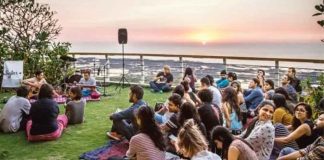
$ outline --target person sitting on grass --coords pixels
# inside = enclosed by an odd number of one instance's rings
[[[270,101],[266,100],[259,104],[258,109],[258,114],[249,125],[247,129],[240,135],[240,137],[245,139],[248,143],[250,143],[254,150],[259,160],[269,160],[274,144],[275,133],[275,129],[271,122],[273,113],[275,108],[274,104]]]
[[[298,93],[301,93],[302,91],[301,83],[300,82],[300,78],[299,80],[296,76],[296,69],[293,67],[289,67],[288,70],[287,75],[293,79],[289,82],[290,84],[291,85],[292,85]]]
[[[234,72],[228,72],[227,77],[228,80],[230,84],[234,81],[237,80],[237,74]]]
[[[274,113],[273,116],[273,122],[274,124],[279,123],[283,124],[283,125],[287,126],[292,124],[293,116],[293,110],[291,110],[288,106],[286,102],[285,96],[281,94],[277,93],[273,95],[273,101],[275,105],[276,108]]]
[[[265,71],[261,69],[258,69],[257,73],[257,77],[255,77],[259,80],[260,84],[259,83],[260,88],[263,88],[264,87],[265,79]]]
[[[226,70],[222,70],[220,73],[220,77],[222,77],[220,79],[216,81],[216,85],[218,89],[219,87],[221,89],[226,87],[229,86],[229,80],[227,78],[226,74]]]
[[[259,88],[260,83],[258,79],[257,78],[253,78],[249,83],[249,90],[247,90],[243,93],[244,95],[244,100],[246,104],[248,110],[249,116],[254,117],[254,112],[257,108],[258,105],[262,102],[264,97],[263,98],[263,93],[260,87]]]
[[[324,158],[324,112],[322,112],[318,118],[315,125],[314,129],[320,136],[311,144],[297,151],[291,150],[293,149],[288,149],[289,151],[285,153],[281,153],[279,156],[278,160],[289,160],[293,159],[304,160],[323,160]]]
[[[182,98],[179,94],[175,93],[173,93],[168,99],[167,105],[160,109],[160,111],[156,112],[154,117],[156,121],[160,124],[163,124],[167,122],[174,113],[178,113],[180,107],[182,103],[183,103]],[[167,112],[163,113],[165,114],[159,112],[164,112],[163,111],[165,107],[166,111]]]
[[[222,106],[223,104],[222,108],[224,116],[224,125],[230,130],[232,134],[237,135],[241,134],[242,130],[242,120],[241,111],[239,105],[237,94],[234,88],[232,87],[228,87],[224,89],[223,93]]]
[[[86,105],[86,101],[83,99],[82,98],[82,93],[80,87],[76,87],[78,86],[70,88],[69,92],[69,96],[71,99],[72,100],[68,101],[65,107],[65,114],[68,118],[69,125],[70,124],[78,124],[83,122],[84,120],[84,109]]]
[[[20,86],[16,91],[16,95],[11,97],[7,102],[4,107],[0,114],[0,130],[6,133],[9,132],[17,132],[18,130],[25,129],[26,124],[28,115],[29,115],[31,105],[28,99],[27,100],[29,90],[24,86]]]
[[[163,135],[159,127],[156,123],[154,119],[154,112],[151,108],[147,106],[148,107],[141,107],[137,110],[136,117],[136,122],[139,128],[139,130],[137,134],[133,136],[130,140],[128,152],[127,150],[126,154],[127,158],[132,159],[145,160],[143,159],[152,160],[164,160],[165,158],[165,151],[166,147],[164,143]]]
[[[171,91],[171,87],[173,80],[173,76],[170,71],[170,67],[168,65],[164,65],[163,70],[163,72],[159,72],[154,79],[154,80],[149,83],[152,91],[155,92],[159,92],[161,93]]]
[[[265,81],[263,88],[264,94],[264,98],[268,100],[272,100],[272,98],[274,94],[275,90],[274,92],[274,82],[272,80],[268,79],[266,80]]]
[[[213,100],[212,98],[212,103],[215,105],[217,105],[217,107],[221,107],[221,104],[222,96],[220,92],[217,88],[212,85],[213,82],[214,84],[213,77],[209,75],[206,75],[208,76],[201,78],[203,79],[200,79],[201,84],[201,88],[204,89],[208,89],[212,92]]]
[[[185,121],[192,118],[199,128],[201,132],[204,136],[205,137],[207,136],[206,129],[203,123],[201,122],[200,117],[197,111],[197,109],[193,104],[189,102],[186,102],[181,105],[179,110],[178,113],[173,114],[170,119],[166,124],[161,127],[162,128],[164,132],[168,137],[166,140],[167,144],[167,151],[172,153],[176,153],[176,148],[175,150],[174,146],[169,142],[173,139],[169,137],[176,137],[181,127],[183,127]]]
[[[113,139],[118,140],[120,140],[124,135],[129,141],[136,132],[136,126],[133,125],[133,121],[135,117],[134,112],[140,107],[146,105],[146,103],[143,99],[144,91],[142,87],[138,85],[134,85],[130,87],[129,96],[129,100],[132,104],[130,107],[122,111],[116,113],[110,114],[109,119],[113,121],[112,127],[111,128],[111,132],[107,132],[107,136]]]
[[[213,129],[212,134],[212,140],[215,145],[217,149],[221,149],[221,158],[231,160],[258,160],[256,153],[254,151],[253,147],[248,142],[243,139],[239,138],[235,138],[229,131],[226,127],[218,126]]]
[[[197,79],[193,72],[193,69],[189,67],[188,66],[185,70],[184,77],[183,75],[182,81],[186,81],[184,80],[188,81],[189,85],[191,90],[188,92],[192,92],[195,93],[196,91],[195,86],[195,82],[197,82]]]
[[[282,85],[283,88],[287,91],[289,96],[290,96],[293,101],[294,102],[298,102],[297,97],[298,99],[297,94],[297,93],[295,89],[290,83],[293,79],[291,76],[290,78],[287,74],[283,76],[281,81]]]
[[[86,97],[89,96],[94,99],[98,99],[100,97],[100,93],[97,91],[96,86],[96,82],[95,78],[90,76],[90,70],[85,70],[83,74],[83,78],[81,78],[80,82],[79,80],[79,85],[82,89],[82,95]]]
[[[202,104],[198,106],[198,114],[200,115],[201,121],[205,126],[206,127],[207,137],[206,137],[209,142],[210,138],[210,134],[212,130],[215,126],[222,125],[223,121],[223,120],[220,108],[212,103],[212,92],[208,89],[203,89],[198,92],[198,97],[201,99],[202,103]]]
[[[190,102],[191,103],[194,105],[202,104],[201,103],[201,102],[197,95],[193,92],[188,91],[190,90],[190,88],[189,84],[187,80],[183,80],[180,84],[183,86],[184,90],[184,94],[183,98],[186,102]]]
[[[37,70],[35,73],[35,77],[30,78],[22,81],[22,84],[28,86],[29,88],[29,93],[28,97],[30,98],[34,98],[36,99],[38,95],[39,91],[39,90],[43,84],[47,84],[47,82],[45,78],[44,79],[44,74],[42,70]],[[57,92],[53,91],[54,96],[57,97],[60,95]]]
[[[305,103],[301,103],[297,104],[294,110],[294,115],[292,123],[293,124],[287,128],[293,131],[289,135],[282,137],[275,138],[275,142],[281,144],[286,144],[293,141],[296,141],[300,149],[304,148],[313,143],[318,136],[314,130],[313,131],[314,125],[314,124],[312,120],[311,119],[312,115],[312,111],[311,106]]]
[[[64,128],[66,128],[68,123],[68,119],[66,115],[59,115],[59,108],[57,103],[53,99],[53,87],[47,84],[43,84],[40,89],[38,96],[38,100],[31,105],[30,114],[31,120],[28,121],[26,127],[27,141],[45,141],[58,139],[62,133]]]
[[[185,157],[189,158],[192,160],[221,160],[221,158],[217,155],[209,151],[208,150],[208,144],[205,138],[201,132],[199,128],[193,119],[190,119],[185,122],[183,126],[180,130],[176,140],[175,141],[175,146],[178,152],[179,153],[180,153]]]

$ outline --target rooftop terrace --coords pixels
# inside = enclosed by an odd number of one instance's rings
[[[0,159],[15,159],[19,160],[24,159],[47,159],[45,160],[53,159],[57,160],[76,159],[84,152],[89,151],[102,146],[107,143],[108,139],[105,133],[110,129],[112,122],[108,119],[108,115],[116,111],[117,108],[126,108],[130,106],[128,99],[128,88],[121,89],[120,93],[116,92],[115,87],[117,87],[113,85],[107,87],[109,93],[114,95],[107,97],[102,97],[101,102],[88,102],[85,111],[85,121],[83,124],[73,125],[69,125],[62,135],[62,137],[55,141],[41,142],[31,143],[26,140],[25,132],[21,131],[17,133],[9,134],[0,133]],[[156,102],[164,102],[170,93],[156,94],[150,92],[149,88],[145,88],[144,100],[149,103],[150,106],[154,106]],[[9,98],[10,96],[15,94],[12,92],[0,93],[0,101],[5,97]],[[60,111],[62,115],[65,111],[62,105],[60,105]],[[4,104],[0,104],[0,108],[3,108]]]

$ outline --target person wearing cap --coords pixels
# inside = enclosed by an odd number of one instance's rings
[[[163,70],[163,71],[158,73],[154,79],[154,80],[149,83],[152,91],[155,92],[159,92],[161,93],[171,91],[171,88],[173,80],[173,76],[170,71],[170,67],[168,65],[164,65]]]

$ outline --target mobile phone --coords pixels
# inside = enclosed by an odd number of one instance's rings
[[[177,139],[177,137],[172,134],[171,133],[168,137],[171,139],[169,140],[176,141]]]

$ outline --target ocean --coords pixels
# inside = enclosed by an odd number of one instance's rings
[[[138,43],[134,44],[130,42],[125,45],[125,53],[146,53],[167,54],[163,57],[144,57],[145,61],[144,71],[145,83],[148,83],[165,64],[171,65],[171,69],[175,76],[175,82],[178,83],[181,79],[181,69],[179,59],[174,57],[168,57],[167,55],[185,54],[194,55],[236,56],[251,57],[283,58],[312,59],[324,59],[324,43],[319,42],[310,43],[281,43],[235,44],[208,44],[204,45],[200,44],[155,44],[157,43],[142,44]],[[249,80],[256,75],[257,69],[264,69],[266,72],[266,78],[273,79],[278,86],[280,81],[276,75],[275,62],[267,61],[227,60],[227,71],[236,72],[243,86],[247,86]],[[184,58],[184,67],[190,67],[194,68],[196,76],[200,78],[208,74],[213,75],[217,80],[219,77],[219,73],[224,67],[221,59],[198,58]],[[280,77],[287,72],[287,67],[295,67],[297,70],[297,76],[303,79],[311,77],[314,84],[317,83],[316,79],[320,74],[324,72],[324,64],[305,63],[295,62],[280,62]],[[112,43],[95,42],[87,43],[73,43],[71,52],[88,52],[99,53],[103,52],[110,53],[121,53],[122,47],[118,42]],[[142,79],[141,74],[140,60],[139,57],[125,57],[125,72],[130,82],[138,83]],[[98,66],[102,66],[106,64],[104,56],[78,56],[77,68],[91,68],[96,72]],[[120,56],[110,56],[110,68],[108,77],[110,81],[119,81],[122,71],[122,62]],[[102,70],[99,76],[103,77]]]

